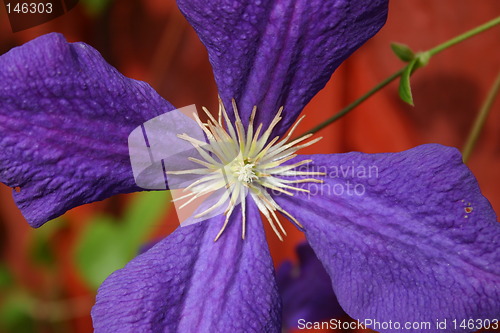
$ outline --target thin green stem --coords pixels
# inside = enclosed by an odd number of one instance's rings
[[[401,75],[404,69],[404,68],[394,73],[390,76],[378,84],[368,92],[364,95],[356,100],[352,103],[347,106],[326,121],[320,124],[303,134],[304,135],[311,133],[315,133],[329,125],[342,117],[361,104],[370,97],[377,92],[393,81]]]
[[[336,114],[303,134],[300,136],[318,132],[347,114],[390,83],[400,77],[408,65],[407,65],[385,79],[365,94],[344,108]],[[490,21],[489,21],[482,25],[470,30],[439,45],[424,52],[420,52],[418,56],[422,57],[423,62],[426,64],[430,57],[439,53],[446,49],[494,27],[500,24],[500,16]],[[415,66],[412,72],[412,74],[421,67],[422,66]]]
[[[500,71],[490,90],[476,118],[473,126],[466,141],[465,145],[463,149],[463,162],[466,163],[469,159],[473,151],[475,146],[484,126],[486,120],[488,116],[494,102],[499,92],[500,88]]]
[[[496,25],[500,24],[500,16],[496,18],[481,25],[466,32],[447,41],[429,50],[428,51],[431,56],[439,53],[448,48],[468,39],[478,34],[490,29]]]

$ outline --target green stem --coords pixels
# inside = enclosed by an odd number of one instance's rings
[[[448,48],[468,39],[478,34],[490,29],[496,25],[500,24],[500,16],[484,24],[470,30],[441,44],[429,50],[428,51],[431,56],[439,53]]]
[[[394,73],[390,76],[378,84],[367,93],[350,104],[339,112],[324,122],[320,124],[303,134],[304,135],[311,133],[315,133],[329,125],[342,117],[361,104],[370,97],[377,92],[386,86],[400,76],[404,70],[403,68]]]
[[[490,90],[476,118],[473,126],[466,141],[465,145],[463,149],[463,162],[466,163],[469,159],[472,153],[478,139],[480,135],[485,122],[495,100],[499,92],[500,88],[500,73],[499,73]]]
[[[347,114],[366,100],[402,75],[407,66],[405,66],[385,79],[365,94],[344,108],[336,114],[300,136],[306,135],[311,133],[315,133],[331,124]],[[446,49],[494,27],[495,26],[500,24],[500,16],[464,33],[432,48],[426,51],[418,53],[422,57],[430,57],[439,53]],[[421,66],[415,66],[412,74],[417,70]],[[425,59],[426,62],[429,59]]]

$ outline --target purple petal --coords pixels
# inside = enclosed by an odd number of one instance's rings
[[[280,332],[281,306],[274,275],[274,271],[259,213],[254,204],[250,204],[247,211],[247,233],[245,241],[241,239],[241,216],[239,211],[234,213],[227,228],[218,241],[214,243],[214,239],[224,221],[224,216],[215,217],[208,221],[180,228],[159,243],[150,250],[131,261],[125,268],[114,273],[100,287],[92,314],[96,332],[244,332]]]
[[[128,154],[127,139],[132,130],[147,120],[172,109],[171,105],[163,99],[146,83],[126,78],[105,62],[98,52],[86,44],[80,43],[68,44],[62,35],[53,33],[38,38],[0,57],[0,165],[0,181],[11,187],[19,187],[21,191],[13,193],[16,202],[25,217],[32,226],[36,227],[76,206],[103,199],[115,194],[139,190],[135,185]]]
[[[300,319],[310,322],[318,322],[340,317],[345,315],[336,298],[331,285],[331,279],[312,249],[306,242],[297,246],[297,251],[300,267],[294,267],[291,262],[287,261],[280,266],[277,271],[277,279],[279,288],[283,303],[283,319],[284,325],[288,328],[297,328]]]
[[[179,7],[192,25],[207,48],[220,94],[226,106],[230,106],[231,97],[236,99],[243,121],[247,122],[253,105],[257,105],[261,111],[257,113],[257,121],[268,124],[280,106],[284,106],[285,114],[276,135],[285,132],[307,103],[326,83],[335,69],[353,52],[380,29],[385,22],[387,13],[387,0],[365,0],[357,1],[345,0],[253,1],[177,0]]]
[[[447,328],[404,330],[410,332],[461,332],[476,331],[452,326],[452,320],[498,318],[500,313],[500,225],[490,204],[482,195],[474,177],[462,161],[457,149],[436,145],[424,145],[401,153],[369,155],[355,152],[346,154],[312,156],[315,168],[328,173],[324,183],[310,186],[311,196],[301,195],[291,198],[278,197],[284,208],[289,210],[304,225],[309,242],[331,276],[334,290],[344,310],[355,319],[375,319],[381,322],[429,322],[435,325],[436,320],[447,320]],[[380,329],[374,328],[379,332],[398,332],[402,330]]]

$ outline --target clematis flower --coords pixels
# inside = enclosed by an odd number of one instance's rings
[[[301,319],[306,322],[320,322],[327,321],[333,318],[341,318],[346,315],[338,303],[331,285],[331,281],[328,274],[310,246],[305,242],[297,246],[296,251],[300,265],[296,266],[290,261],[284,261],[277,269],[277,282],[283,303],[283,325],[287,328],[297,328]]]
[[[500,313],[500,228],[494,212],[456,149],[432,144],[393,154],[365,154],[356,152],[344,154],[303,156],[280,156],[280,165],[266,165],[267,169],[276,168],[273,181],[281,191],[263,186],[270,180],[251,153],[231,172],[240,189],[259,189],[258,194],[246,196],[228,212],[199,223],[180,228],[109,277],[99,289],[92,315],[96,332],[280,332],[281,323],[281,303],[260,215],[282,213],[304,231],[309,243],[328,272],[341,307],[353,318],[372,321],[371,327],[382,332],[399,332],[395,324],[430,322],[431,327],[409,327],[408,332],[469,332],[471,327],[453,326],[453,320],[478,319],[496,320]],[[14,199],[29,223],[35,228],[72,208],[117,194],[141,190],[134,181],[127,148],[127,136],[145,121],[175,109],[145,83],[125,78],[105,62],[95,50],[83,43],[68,44],[60,34],[45,35],[0,57],[0,181],[16,189]],[[207,48],[223,105],[228,113],[225,129],[238,128],[232,139],[251,138],[250,124],[262,125],[262,133],[271,128],[264,144],[271,144],[265,154],[281,143],[273,139],[285,134],[308,101],[322,88],[340,63],[382,27],[387,13],[387,0],[251,1],[178,0],[178,5]],[[230,147],[243,153],[246,145]],[[289,180],[294,188],[283,190]],[[445,328],[435,325],[446,320]],[[268,164],[277,156],[269,156]]]

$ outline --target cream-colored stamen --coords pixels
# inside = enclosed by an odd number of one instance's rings
[[[295,151],[313,144],[322,138],[318,138],[305,143],[301,143],[312,135],[308,135],[289,142],[292,134],[304,117],[300,118],[281,142],[278,137],[269,140],[273,130],[282,118],[283,106],[279,109],[268,128],[261,134],[263,125],[261,123],[254,131],[254,123],[257,107],[253,108],[246,132],[239,114],[235,100],[231,100],[235,118],[234,125],[230,120],[220,97],[217,121],[207,109],[203,108],[208,118],[207,122],[203,123],[198,116],[194,115],[196,121],[207,137],[208,143],[202,142],[182,133],[178,137],[191,143],[198,152],[202,159],[192,157],[188,160],[206,168],[177,171],[170,171],[166,173],[175,175],[190,174],[203,176],[190,184],[185,190],[191,192],[175,200],[189,199],[181,208],[208,193],[223,189],[223,193],[213,206],[194,216],[197,218],[205,216],[222,206],[226,205],[224,224],[214,240],[219,239],[228,225],[232,213],[237,205],[241,203],[242,223],[242,239],[246,234],[246,199],[249,195],[281,241],[286,233],[275,212],[280,212],[300,227],[303,227],[291,214],[279,206],[267,190],[271,190],[291,196],[296,192],[310,192],[294,185],[302,183],[320,183],[324,181],[314,178],[290,179],[283,178],[293,176],[319,176],[325,174],[321,172],[297,171],[298,167],[309,164],[313,160],[303,160],[297,163],[283,164],[296,157]]]

